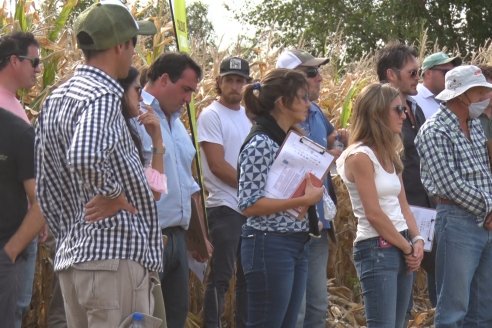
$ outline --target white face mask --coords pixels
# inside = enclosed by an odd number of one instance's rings
[[[485,99],[485,100],[478,102],[469,104],[469,115],[471,119],[477,118],[482,114],[489,104],[490,103],[490,99]]]

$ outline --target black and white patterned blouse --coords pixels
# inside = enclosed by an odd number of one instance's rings
[[[265,134],[259,134],[254,136],[241,152],[239,156],[240,169],[238,195],[239,195],[239,209],[243,211],[254,204],[265,195],[265,189],[268,173],[277,155],[280,146]],[[283,232],[305,232],[309,230],[307,219],[299,220],[286,212],[279,212],[269,215],[248,217],[246,224],[260,231]]]

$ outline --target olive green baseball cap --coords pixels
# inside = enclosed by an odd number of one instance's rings
[[[105,50],[126,42],[138,35],[152,35],[156,33],[157,29],[152,21],[136,21],[126,7],[122,4],[115,1],[106,1],[102,1],[92,5],[81,14],[76,20],[74,24],[74,30],[77,37],[78,45],[80,49],[93,50]]]

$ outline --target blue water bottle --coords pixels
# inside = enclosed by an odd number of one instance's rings
[[[144,316],[142,313],[138,312],[134,312],[132,315],[132,322],[130,326],[130,328],[144,328]]]

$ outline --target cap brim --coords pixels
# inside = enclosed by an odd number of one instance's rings
[[[487,82],[482,82],[484,83],[480,83],[472,84],[468,86],[460,88],[458,88],[455,90],[449,90],[445,89],[434,98],[441,101],[448,101],[457,97],[470,89],[474,87],[485,87],[491,89],[492,89],[492,84]]]
[[[249,80],[250,79],[252,78],[250,76],[245,74],[238,71],[231,71],[229,72],[221,73],[220,76],[223,77],[221,76],[233,75],[237,75],[245,78]]]
[[[300,64],[299,66],[316,67],[323,65],[329,62],[329,59],[327,58],[314,58],[312,59],[307,61]]]
[[[157,29],[155,25],[152,21],[147,20],[145,21],[137,21],[138,26],[138,30],[137,34],[140,35],[153,35],[157,33]]]
[[[460,66],[462,62],[462,59],[459,57],[458,56],[449,58],[448,59],[434,65],[433,67],[440,65],[451,63],[454,65],[452,66]]]

